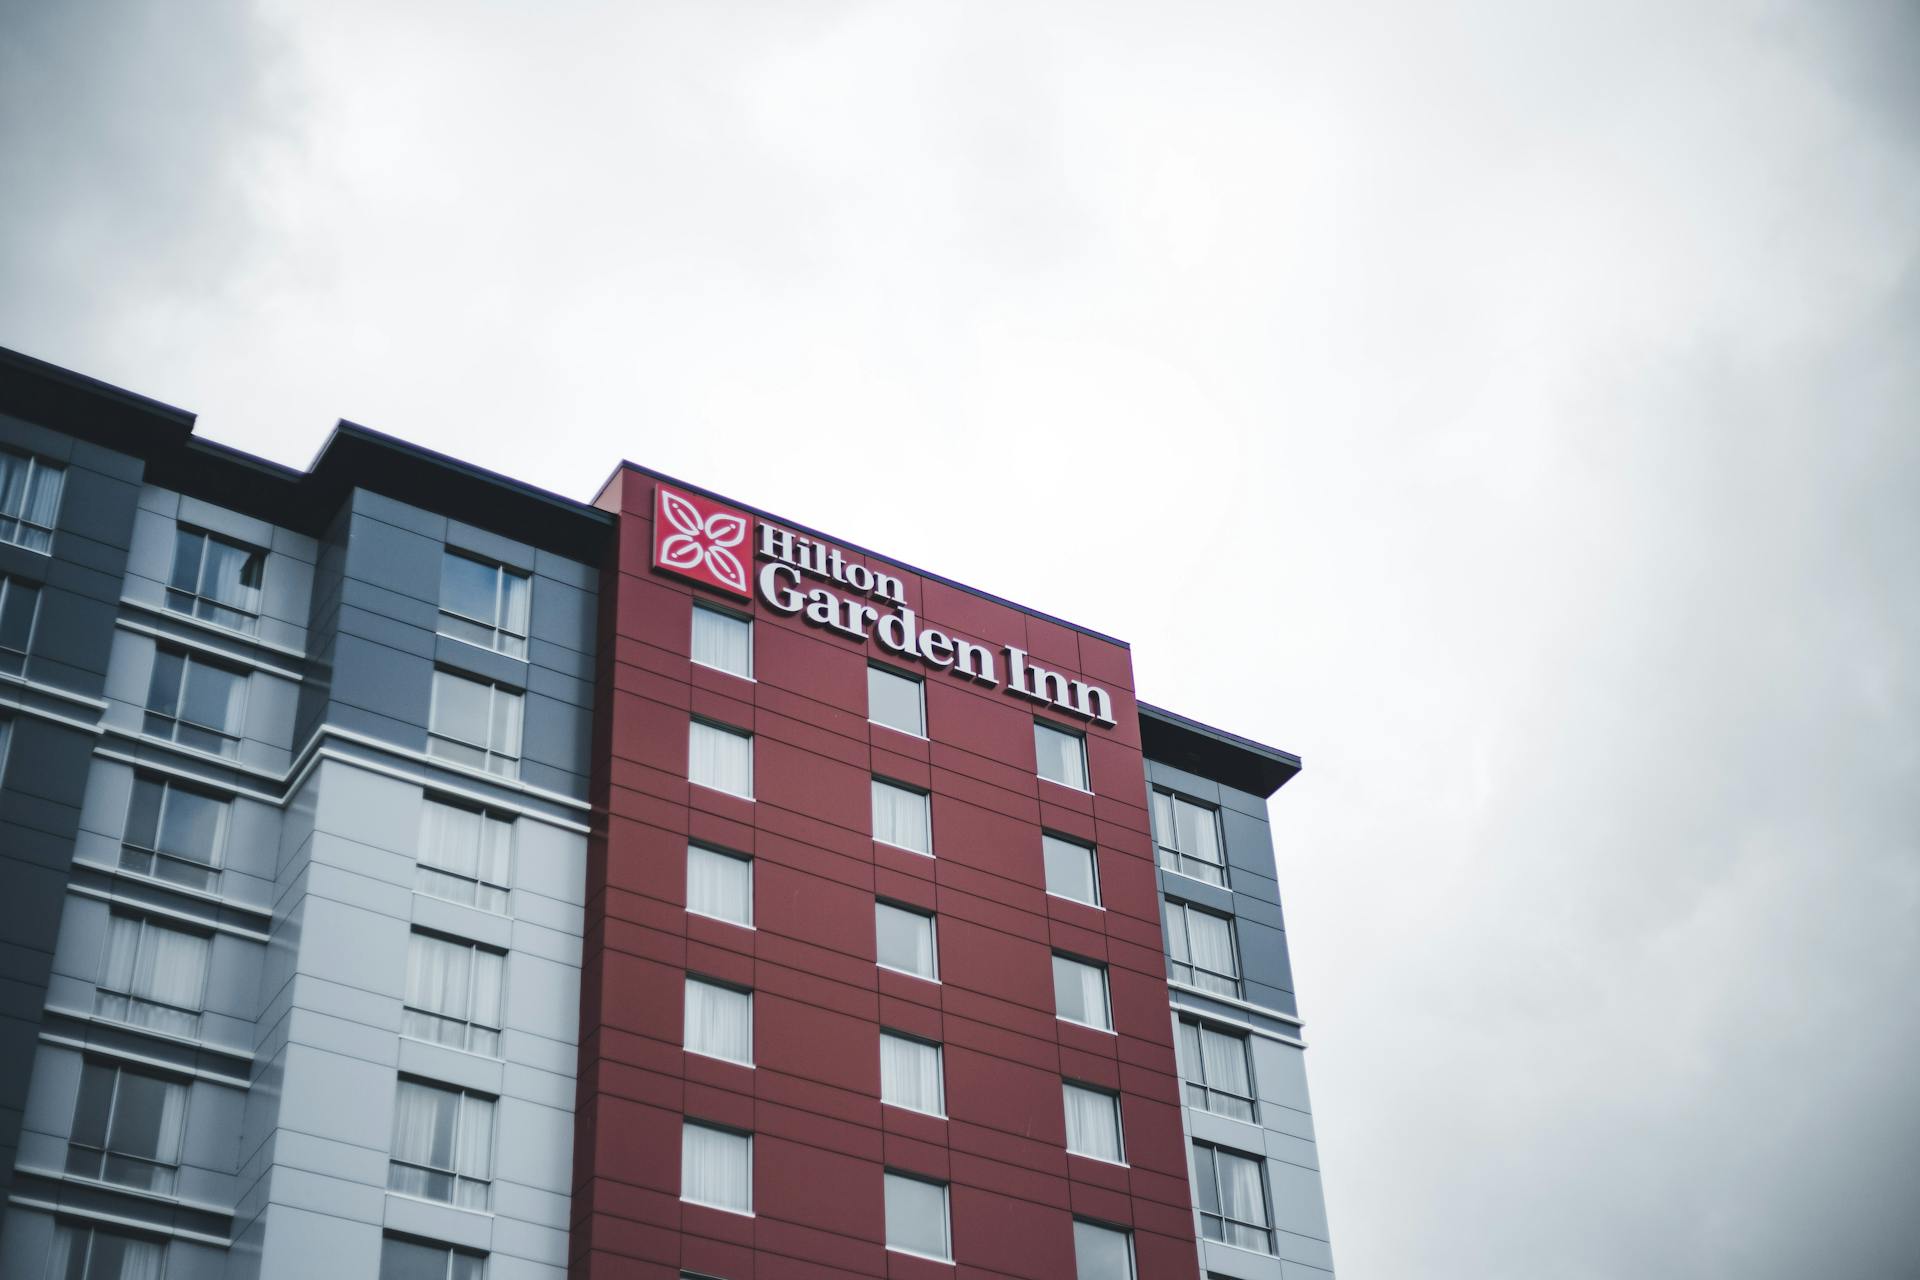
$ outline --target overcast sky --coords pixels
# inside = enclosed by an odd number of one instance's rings
[[[0,3],[0,342],[198,412],[204,435],[302,466],[342,416],[585,499],[622,455],[1128,640],[1145,698],[1304,755],[1307,769],[1273,804],[1337,1263],[1345,1280],[1733,1276],[1756,1280],[1920,1275],[1920,10],[1910,3],[1100,3],[198,4]]]

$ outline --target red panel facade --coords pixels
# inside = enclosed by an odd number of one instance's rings
[[[731,1280],[820,1280],[849,1277],[1057,1280],[1072,1276],[1075,1215],[1131,1229],[1139,1277],[1192,1279],[1197,1265],[1130,655],[1125,647],[839,547],[846,559],[895,575],[920,623],[986,645],[999,663],[997,687],[912,661],[716,585],[708,561],[686,570],[712,541],[702,512],[674,508],[680,540],[664,562],[656,532],[660,481],[629,465],[616,474],[600,502],[621,515],[620,554],[603,572],[593,839],[587,886],[572,1265],[576,1280],[670,1280],[684,1270]],[[751,1217],[680,1200],[683,1116],[753,1133]],[[682,1049],[684,978],[692,972],[753,990],[753,1067],[715,1061]],[[890,1168],[949,1183],[952,1265],[886,1250],[882,1172]],[[946,1119],[881,1105],[879,1033],[883,1026],[944,1045]],[[754,928],[740,928],[685,911],[688,840],[753,857]],[[1124,1168],[1065,1153],[1063,1077],[1119,1091],[1127,1158]],[[743,800],[688,783],[688,723],[695,717],[754,734],[754,800]],[[875,966],[875,897],[937,913],[938,984]],[[1106,689],[1116,724],[1093,723],[1009,694],[1003,645],[1019,646],[1047,668]],[[696,597],[753,615],[753,679],[737,678],[691,662],[692,605]],[[933,858],[875,843],[869,781],[877,773],[931,793]],[[1050,957],[1056,948],[1108,964],[1114,1034],[1056,1019]],[[866,669],[871,658],[924,676],[927,740],[868,723]],[[1095,843],[1104,910],[1045,894],[1042,828]],[[1037,717],[1086,734],[1092,796],[1037,778],[1032,725]],[[755,580],[759,516],[743,543],[729,543]]]

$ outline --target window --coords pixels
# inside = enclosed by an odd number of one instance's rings
[[[1055,953],[1052,958],[1056,1012],[1059,1018],[1108,1031],[1113,1030],[1108,1001],[1106,972],[1102,967]]]
[[[690,976],[686,978],[683,1043],[687,1051],[746,1065],[752,1065],[752,992]]]
[[[179,1082],[88,1059],[83,1067],[72,1127],[66,1172],[169,1195],[174,1191],[187,1103],[188,1088]]]
[[[38,459],[7,450],[0,450],[0,540],[43,553],[50,551],[64,477],[64,468]]]
[[[429,753],[467,766],[510,777],[517,776],[522,734],[522,694],[500,686],[437,668],[433,678],[428,747]]]
[[[416,880],[416,891],[495,913],[506,913],[509,901],[512,822],[477,810],[428,798],[424,804]]]
[[[876,778],[872,782],[873,833],[875,840],[926,855],[931,855],[929,797],[924,793]]]
[[[471,1209],[486,1210],[491,1174],[495,1102],[484,1096],[404,1078],[398,1084],[388,1186],[390,1190]]]
[[[230,755],[237,751],[243,713],[246,675],[174,649],[162,647],[156,649],[149,687],[144,728],[147,733],[207,751]]]
[[[751,1136],[693,1121],[688,1119],[683,1126],[682,1200],[745,1215],[752,1212],[751,1181]]]
[[[116,913],[110,917],[109,934],[95,1000],[95,1012],[101,1016],[177,1036],[192,1037],[198,1030],[211,948],[209,937],[161,925],[143,918]]]
[[[881,1098],[884,1103],[938,1116],[944,1116],[943,1062],[941,1046],[884,1029],[880,1034],[881,1066]]]
[[[752,678],[752,625],[750,620],[696,601],[692,613],[691,657],[693,662],[744,678]]]
[[[484,1273],[484,1258],[445,1246],[420,1243],[388,1236],[383,1238],[378,1280],[482,1280]]]
[[[0,673],[19,675],[24,672],[40,595],[39,587],[13,578],[0,578]]]
[[[928,914],[882,902],[876,902],[876,929],[877,961],[879,965],[933,981],[938,981],[934,918]]]
[[[1218,885],[1225,884],[1225,871],[1216,810],[1157,788],[1152,794],[1152,824],[1158,849],[1159,864],[1165,869]]]
[[[530,579],[526,574],[448,549],[442,559],[439,632],[443,635],[517,658],[526,658],[530,602]]]
[[[687,875],[687,908],[690,912],[748,927],[753,925],[753,881],[751,860],[690,843],[688,848]]]
[[[7,760],[9,755],[12,732],[12,722],[11,718],[0,717],[0,778],[4,777]]]
[[[1047,892],[1057,896],[1097,906],[1099,902],[1095,853],[1092,847],[1044,832],[1042,838]]]
[[[228,801],[146,775],[135,775],[120,857],[120,867],[205,892],[217,882],[219,857],[228,809]]]
[[[1239,997],[1240,985],[1231,919],[1172,899],[1167,899],[1167,942],[1171,976],[1176,981],[1227,996]]]
[[[1110,1092],[1063,1081],[1063,1098],[1066,1118],[1067,1146],[1069,1152],[1118,1164],[1125,1163],[1119,1098]]]
[[[951,1260],[947,1188],[945,1184],[889,1171],[884,1176],[886,1248],[944,1261]]]
[[[690,724],[689,780],[696,784],[747,799],[753,799],[753,740],[751,734],[693,719]]]
[[[44,1275],[47,1280],[160,1280],[165,1258],[165,1246],[161,1243],[137,1239],[107,1230],[62,1222],[57,1224]]]
[[[922,681],[877,665],[869,665],[868,670],[869,718],[873,722],[919,737],[925,737],[924,685]]]
[[[248,632],[257,631],[261,602],[265,552],[202,531],[182,526],[177,529],[174,561],[166,596],[169,608],[227,627]]]
[[[1200,1212],[1203,1237],[1259,1252],[1271,1252],[1270,1227],[1264,1183],[1263,1163],[1260,1159],[1196,1141],[1191,1145],[1194,1163],[1194,1186]]]
[[[489,1056],[499,1055],[505,953],[417,931],[410,936],[402,1034]]]
[[[1076,1219],[1074,1223],[1074,1245],[1076,1265],[1076,1280],[1132,1280],[1135,1274],[1132,1255],[1130,1232]]]
[[[1035,721],[1034,734],[1039,777],[1083,791],[1089,790],[1084,735],[1062,730],[1044,722]]]
[[[1188,1105],[1239,1120],[1254,1122],[1256,1114],[1247,1036],[1218,1030],[1188,1017],[1178,1022],[1176,1044],[1180,1075],[1185,1083]]]

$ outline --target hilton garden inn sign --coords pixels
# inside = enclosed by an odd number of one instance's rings
[[[756,591],[761,602],[778,613],[803,616],[807,622],[862,643],[876,642],[883,650],[988,686],[1001,687],[999,660],[1006,661],[1006,692],[1108,726],[1115,726],[1112,699],[1107,690],[1031,663],[1025,651],[1013,645],[989,646],[920,624],[897,577],[847,560],[840,550],[762,519],[751,554],[747,549],[754,522],[743,511],[660,484],[655,491],[653,566],[717,590],[752,601]],[[750,562],[764,562],[750,575]],[[809,579],[844,589],[809,584]]]

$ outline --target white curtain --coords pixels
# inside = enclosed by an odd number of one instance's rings
[[[201,1008],[211,940],[201,936],[159,926],[134,917],[116,914],[111,918],[107,957],[100,986],[141,999],[177,1008],[130,1007],[115,1012],[131,1021],[177,1035],[191,1035],[197,1026],[196,1011]]]
[[[464,1021],[468,1018],[469,996],[472,985],[471,962],[474,949],[447,940],[417,933],[411,935],[405,1001],[407,1006]]]
[[[750,642],[751,624],[741,619],[707,608],[696,606],[693,611],[691,655],[694,662],[745,677],[751,676]]]
[[[936,974],[934,931],[931,918],[883,903],[876,903],[876,926],[878,961],[887,966],[932,979]]]
[[[683,1128],[683,1147],[682,1198],[742,1213],[751,1212],[751,1141],[747,1137],[685,1121]]]
[[[437,735],[484,747],[488,740],[490,686],[443,670],[435,670],[432,697],[432,731]]]
[[[1207,983],[1207,973],[1196,973],[1203,985],[1224,986],[1230,992],[1236,989],[1237,966],[1230,923],[1226,919],[1203,912],[1188,910],[1185,914],[1193,964],[1197,969],[1224,976]]]
[[[501,570],[500,628],[515,637],[524,637],[528,634],[530,611],[530,578],[517,573]]]
[[[752,797],[752,737],[698,721],[690,723],[689,756],[689,781],[742,797]]]
[[[750,994],[689,977],[687,981],[684,1020],[684,1043],[688,1050],[741,1063],[752,1062],[752,1000]]]
[[[205,543],[205,553],[198,590],[200,594],[224,604],[249,612],[258,612],[260,600],[258,552],[208,539]]]
[[[1083,743],[1079,737],[1036,722],[1034,731],[1039,776],[1082,790],[1086,790],[1086,772]]]
[[[455,1142],[456,1171],[463,1180],[456,1189],[456,1202],[467,1207],[485,1209],[488,1184],[490,1180],[495,1104],[490,1100],[466,1094],[460,1097],[458,1129]]]
[[[519,693],[496,687],[492,691],[491,735],[487,743],[491,751],[516,758],[520,755],[522,735],[522,715],[523,699]],[[494,769],[496,762],[490,762],[489,767]]]
[[[1061,1016],[1104,1029],[1110,1029],[1106,995],[1105,972],[1097,967],[1056,955],[1053,961],[1057,1013]]]
[[[466,876],[473,876],[477,873],[480,815],[476,812],[428,800],[423,807],[423,820],[419,858],[422,864]]]
[[[1198,1033],[1202,1065],[1207,1082],[1214,1088],[1250,1098],[1252,1091],[1247,1065],[1246,1042],[1241,1038],[1220,1033],[1209,1028],[1199,1028]]]
[[[944,1114],[942,1067],[942,1049],[938,1046],[883,1032],[880,1037],[881,1053],[882,1099],[888,1103],[936,1115]]]
[[[1112,1095],[1065,1083],[1063,1090],[1067,1127],[1067,1146],[1069,1151],[1117,1163],[1123,1160],[1117,1101]]]
[[[1093,872],[1093,851],[1085,846],[1043,833],[1043,852],[1048,891],[1056,895],[1096,905],[1098,901]]]
[[[392,1157],[397,1160],[443,1170],[452,1168],[455,1114],[460,1100],[458,1093],[403,1080],[399,1084],[396,1096]]]
[[[1178,847],[1183,854],[1205,862],[1218,864],[1220,860],[1217,829],[1213,810],[1175,799],[1172,803],[1177,829]]]
[[[876,840],[921,853],[930,853],[928,799],[926,795],[874,779],[872,786],[873,833]]]
[[[687,876],[687,908],[692,912],[744,925],[752,924],[752,865],[749,861],[690,844],[688,851]]]
[[[63,1280],[72,1273],[91,1280],[160,1280],[165,1253],[164,1246],[150,1241],[138,1240],[103,1231],[58,1224],[44,1274],[52,1280]]]
[[[64,472],[62,468],[47,465],[36,461],[32,469],[33,473],[23,517],[32,524],[51,530],[55,523],[64,480]],[[50,544],[50,539],[43,535],[41,545]]]
[[[1215,1150],[1222,1213],[1226,1217],[1263,1228],[1268,1225],[1259,1162],[1222,1150]],[[1230,1240],[1236,1232],[1229,1223],[1228,1232]],[[1263,1231],[1257,1247],[1265,1248]],[[1245,1239],[1232,1242],[1245,1243]]]

